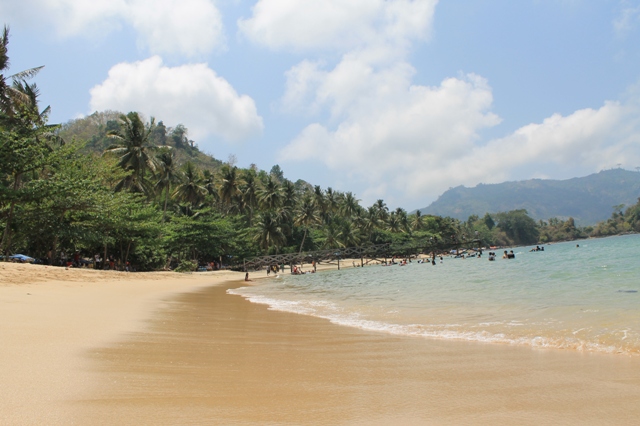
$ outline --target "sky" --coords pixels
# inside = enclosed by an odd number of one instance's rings
[[[640,0],[489,0],[485,1],[385,0],[0,0],[0,15],[10,28],[10,73],[42,65],[46,66],[34,79],[41,91],[41,106],[51,105],[50,123],[62,123],[102,110],[137,111],[173,127],[182,123],[201,150],[225,161],[234,155],[240,168],[255,164],[268,172],[274,164],[280,165],[286,178],[351,192],[367,207],[382,197],[391,209],[401,207],[410,210],[426,207],[448,188],[535,178],[566,179],[617,167],[633,170],[640,166]]]

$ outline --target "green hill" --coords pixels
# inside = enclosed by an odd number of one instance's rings
[[[60,137],[66,141],[78,140],[86,143],[84,152],[88,154],[102,154],[114,141],[107,136],[108,131],[118,128],[118,118],[122,113],[114,111],[106,111],[102,112],[96,112],[88,116],[70,121],[62,125],[58,133]],[[201,152],[196,143],[188,138],[188,131],[183,125],[179,124],[174,127],[168,127],[160,120],[153,128],[152,135],[153,143],[159,146],[165,146],[172,147],[179,165],[189,161],[200,169],[214,171],[220,168],[223,162],[206,153]]]
[[[515,182],[507,182],[499,184],[480,184],[473,188],[461,186],[446,191],[437,200],[427,207],[419,209],[424,214],[447,216],[463,220],[474,214],[481,216],[485,214],[521,209],[526,209],[531,217],[537,220],[545,220],[555,217],[561,219],[573,217],[577,224],[584,226],[594,224],[610,217],[616,206],[623,204],[627,206],[635,204],[640,196],[640,173],[619,169],[611,169],[584,177],[562,180],[547,180],[537,179]]]

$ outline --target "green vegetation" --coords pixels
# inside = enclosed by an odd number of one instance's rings
[[[263,254],[292,253],[321,249],[385,243],[422,246],[479,239],[486,245],[528,244],[640,231],[640,202],[623,213],[623,206],[617,206],[611,219],[590,229],[577,228],[573,219],[536,222],[522,209],[470,217],[464,222],[457,219],[417,213],[410,215],[401,207],[391,211],[381,199],[365,209],[354,194],[288,180],[277,164],[268,173],[254,166],[244,169],[217,160],[199,151],[196,143],[187,138],[188,130],[179,124],[172,128],[151,118],[147,121],[137,113],[98,112],[62,125],[48,125],[49,107],[39,110],[37,86],[27,82],[41,68],[35,68],[9,77],[0,76],[0,250],[4,254],[22,252],[52,264],[59,264],[78,255],[110,259],[121,268],[129,265],[138,270],[155,270],[170,267],[180,271],[193,271],[200,265],[213,262],[229,265],[241,265],[243,259]],[[0,71],[8,68],[8,32],[6,28],[0,41]]]

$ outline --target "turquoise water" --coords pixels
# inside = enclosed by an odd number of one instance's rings
[[[406,266],[383,266],[377,265],[296,276],[284,274],[251,287],[243,287],[228,292],[242,296],[253,302],[267,304],[272,309],[322,317],[338,324],[389,333],[429,338],[463,340],[570,349],[586,351],[640,355],[640,234],[617,237],[547,245],[544,252],[529,252],[530,247],[513,248],[517,258],[512,260],[500,259],[490,263],[486,257],[462,259],[447,257],[437,265],[412,263]]]

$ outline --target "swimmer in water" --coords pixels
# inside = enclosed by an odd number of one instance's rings
[[[249,279],[249,275],[248,271],[245,275],[245,277],[244,281],[251,281],[253,280]]]

